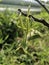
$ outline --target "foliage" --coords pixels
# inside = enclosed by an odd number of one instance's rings
[[[48,28],[43,25],[39,23],[37,23],[30,18],[30,19],[27,17],[22,16],[21,14],[17,14],[16,12],[9,12],[7,9],[7,11],[0,13],[0,44],[4,45],[2,47],[1,49],[0,47],[0,65],[49,65],[49,28]],[[47,13],[43,12],[42,12],[38,14],[35,14],[33,15],[39,18],[43,18],[42,17],[48,21],[49,21],[49,17]],[[29,15],[29,12],[28,13]]]

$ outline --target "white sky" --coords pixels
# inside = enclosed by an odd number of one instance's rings
[[[31,1],[32,2],[34,0],[24,0],[27,1]],[[49,0],[41,0],[47,2]]]

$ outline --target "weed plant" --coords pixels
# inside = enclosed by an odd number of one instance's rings
[[[15,13],[17,12],[10,12],[7,10],[8,11],[1,12],[0,15],[0,44],[1,46],[2,43],[2,47],[0,46],[0,61],[0,65],[49,65],[49,28],[48,28],[42,24],[40,23],[35,22],[33,19],[26,17],[25,17],[20,14]],[[34,14],[35,17],[40,18],[44,18],[49,24],[49,16],[45,11],[43,12],[42,12],[38,14]],[[29,15],[29,10],[28,13]]]

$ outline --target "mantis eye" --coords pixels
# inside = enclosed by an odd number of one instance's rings
[[[21,9],[18,9],[19,12],[21,12]]]

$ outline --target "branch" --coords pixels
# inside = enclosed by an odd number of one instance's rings
[[[34,17],[35,16],[29,15],[28,17],[31,18],[35,19],[33,20],[40,23],[41,23],[49,28],[49,24],[43,19],[39,19]],[[20,10],[22,9],[18,9],[18,10],[22,15],[26,16],[27,18],[27,14],[24,13]]]
[[[36,1],[46,10],[49,15],[49,11],[44,4],[43,4],[38,0],[34,0]]]

